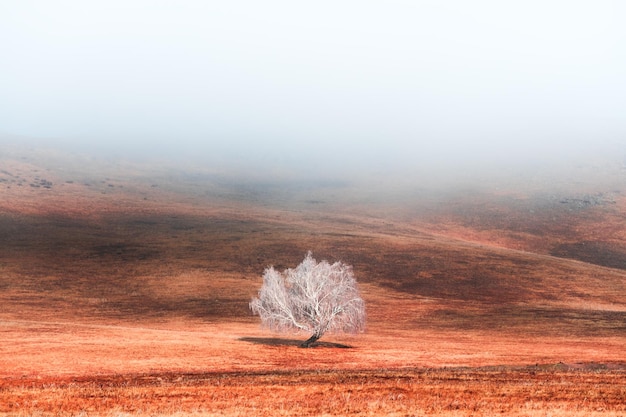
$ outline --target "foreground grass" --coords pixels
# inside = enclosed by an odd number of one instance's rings
[[[117,375],[104,377],[61,379],[5,379],[0,382],[0,416],[172,416],[323,415],[458,416],[503,414],[517,416],[622,416],[626,414],[626,370],[603,367],[576,369],[556,365],[519,368],[467,368],[347,371],[300,371],[261,373]]]

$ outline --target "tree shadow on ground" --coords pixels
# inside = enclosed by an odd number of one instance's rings
[[[254,344],[272,346],[291,346],[302,347],[303,340],[281,338],[267,337],[240,337],[238,340]],[[328,342],[322,341],[318,341],[311,344],[308,348],[339,348],[348,349],[353,348],[352,346],[338,343]]]

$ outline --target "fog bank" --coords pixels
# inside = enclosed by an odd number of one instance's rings
[[[0,4],[0,48],[4,60],[0,73],[0,140],[59,147],[115,158],[166,160],[186,167],[203,166],[235,175],[300,178],[393,178],[408,181],[476,181],[508,171],[514,176],[534,174],[537,170],[576,166],[597,157],[620,163],[626,156],[626,96],[625,7],[624,2],[531,1],[515,4],[490,1],[383,2],[327,1],[305,4],[284,1],[178,2],[120,1],[96,2],[27,0]]]

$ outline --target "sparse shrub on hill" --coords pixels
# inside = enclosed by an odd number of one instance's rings
[[[263,278],[263,284],[259,292],[259,296],[251,301],[250,306],[254,314],[259,314],[263,325],[274,331],[283,332],[295,330],[310,333],[311,337],[300,345],[304,347],[309,347],[327,332],[350,333],[358,333],[365,329],[366,318],[364,301],[360,296],[351,266],[338,262],[331,264],[326,261],[316,262],[310,251],[300,265],[293,269],[287,269],[282,273],[277,271],[272,267],[266,269]]]

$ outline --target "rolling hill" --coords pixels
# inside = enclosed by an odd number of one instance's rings
[[[623,361],[626,338],[626,194],[618,176],[609,184],[536,191],[518,187],[447,192],[415,191],[396,198],[368,193],[348,182],[270,182],[249,184],[214,173],[119,161],[112,162],[61,153],[13,148],[0,160],[0,273],[0,321],[5,341],[0,357],[4,374],[116,372],[151,369],[222,370],[284,367],[378,367],[516,364],[559,362]],[[327,336],[327,340],[355,347],[334,355],[319,350],[310,361],[302,362],[300,352],[290,351],[293,336],[277,336],[258,328],[258,319],[251,316],[247,304],[260,286],[263,269],[271,265],[281,269],[298,264],[308,249],[319,259],[340,260],[353,265],[368,309],[368,333],[357,337]]]

